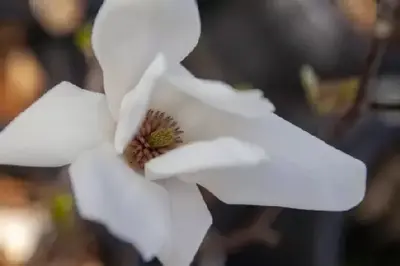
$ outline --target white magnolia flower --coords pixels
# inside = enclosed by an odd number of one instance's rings
[[[203,186],[225,202],[231,204],[269,205],[314,210],[346,210],[357,204],[364,195],[366,170],[363,163],[331,147],[272,113],[273,107],[262,95],[260,91],[236,91],[224,83],[196,79],[181,66],[180,61],[196,46],[200,32],[198,11],[194,0],[106,0],[97,16],[93,32],[93,47],[104,73],[105,95],[83,90],[64,82],[55,87],[9,124],[0,135],[0,163],[30,166],[60,166],[72,163],[70,173],[79,211],[83,217],[103,223],[118,237],[135,245],[147,260],[156,255],[165,265],[182,266],[189,265],[211,223],[211,217],[196,184]]]

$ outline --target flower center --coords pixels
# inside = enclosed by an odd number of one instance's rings
[[[171,128],[162,128],[158,129],[149,135],[148,139],[147,137],[147,142],[151,148],[158,148],[167,147],[173,144],[175,140],[175,133],[173,129]]]
[[[145,165],[148,161],[169,151],[179,146],[182,142],[182,136],[183,132],[180,128],[175,120],[164,112],[154,110],[150,109],[147,113],[145,118],[137,133],[127,147],[124,153],[125,158],[129,164],[134,169],[138,169],[143,170]]]

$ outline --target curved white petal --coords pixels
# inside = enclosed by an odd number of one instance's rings
[[[264,150],[257,146],[248,143],[242,142],[236,139],[227,137],[209,141],[200,141],[184,145],[165,154],[149,161],[145,166],[145,174],[146,178],[155,179],[162,179],[177,175],[191,173],[211,169],[216,169],[227,168],[240,165],[253,166],[267,159],[267,155],[265,154]]]
[[[258,165],[254,167],[238,167],[234,169],[212,170],[182,177],[186,181],[197,183],[205,187],[226,203],[237,204],[280,206],[300,209],[338,211],[346,210],[358,204],[364,196],[366,181],[366,167],[362,162],[328,145],[322,141],[275,115],[271,113],[268,117],[255,123],[255,121],[243,121],[241,125],[242,130],[235,130],[238,137],[257,143],[263,147],[270,157],[270,161],[266,164]],[[224,128],[229,132],[230,128]]]
[[[53,167],[60,166],[71,163],[82,151],[93,148],[106,139],[111,137],[114,126],[113,121],[109,113],[104,95],[84,90],[64,81],[52,89],[10,123],[0,134],[0,164],[21,165],[25,166],[46,167]]]
[[[103,5],[95,21],[92,40],[94,51],[103,70],[105,90],[114,119],[118,117],[120,104],[124,95],[139,82],[140,78],[158,52],[162,52],[170,62],[178,63],[191,52],[197,43],[200,33],[200,20],[195,0],[107,0]]]
[[[263,91],[254,88],[252,89],[238,91],[232,87],[225,83],[219,81],[215,81],[205,80],[200,79],[195,81],[192,86],[196,87],[200,87],[203,89],[198,89],[197,92],[189,91],[189,95],[193,96],[200,99],[205,99],[205,103],[208,103],[208,99],[211,99],[211,102],[215,101],[214,94],[226,92],[227,96],[240,98],[245,99],[248,97],[254,97],[253,100],[263,101],[261,103],[257,103],[257,106],[261,106],[261,105],[269,111],[274,112],[276,107],[266,98],[264,98]],[[172,80],[172,84],[175,79],[179,81],[173,85],[178,85],[178,90],[179,90],[185,93],[188,88],[184,86],[179,86],[185,82],[191,82],[190,78],[195,78],[195,76],[181,64],[176,64],[172,65],[168,65],[168,75],[173,77]],[[224,106],[220,106],[216,103],[217,108],[225,108]],[[179,82],[181,77],[184,81],[183,83]],[[205,83],[201,85],[198,81],[202,81]],[[208,88],[208,83],[212,84]],[[262,115],[262,113],[259,113],[258,116]],[[236,94],[232,94],[232,92],[236,92]]]
[[[195,78],[186,70],[181,66],[171,69],[169,64],[167,73],[159,79],[150,98],[150,108],[165,112],[176,120],[184,132],[184,141],[211,140],[221,136],[228,136],[223,134],[225,125],[229,126],[242,118],[248,118],[253,119],[266,116],[274,109],[273,105],[266,99],[262,98],[262,94],[259,90],[243,91],[237,91],[222,82],[201,80]],[[242,127],[238,123],[237,127]]]
[[[212,223],[212,218],[199,190],[196,185],[185,183],[177,179],[174,178],[166,180],[163,183],[170,196],[172,224],[172,231],[171,236],[162,250],[157,256],[164,266],[186,266],[190,265],[208,230]]]
[[[196,0],[170,0],[166,1],[164,0],[162,8],[159,15],[161,28],[158,33],[160,38],[160,49],[166,56],[169,62],[174,63],[180,63],[194,48],[197,44],[200,36],[201,30],[200,18]],[[158,4],[161,1],[156,0]]]
[[[145,73],[137,86],[127,94],[125,96],[122,102],[119,119],[115,136],[115,147],[118,153],[122,153],[127,144],[132,138],[135,132],[142,121],[147,111],[151,94],[159,77],[163,74],[166,68],[165,59],[163,55],[158,55]]]
[[[176,76],[191,77],[195,77],[190,71],[181,64],[180,64],[173,63],[168,65],[168,70],[167,68],[168,75]]]
[[[269,100],[262,98],[259,90],[239,91],[236,90],[229,85],[223,82],[210,80],[199,79],[182,74],[181,76],[168,76],[167,79],[176,89],[212,107],[222,111],[248,118],[256,118],[262,116],[266,113],[274,111],[274,106]]]
[[[229,203],[265,205],[275,205],[296,208],[323,210],[340,210],[347,209],[357,204],[362,198],[364,193],[366,169],[363,163],[333,148],[316,138],[289,123],[272,113],[273,107],[266,99],[261,99],[260,91],[249,91],[237,92],[228,86],[218,82],[204,81],[194,78],[185,71],[175,71],[170,75],[165,77],[163,81],[158,84],[150,104],[154,108],[159,108],[175,118],[184,132],[184,141],[209,140],[229,136],[252,143],[260,144],[271,159],[271,165],[260,166],[254,169],[255,183],[248,183],[248,169],[227,174],[217,182],[211,183],[209,189]],[[248,185],[243,185],[243,194],[239,193],[239,186],[231,195],[226,185],[226,179],[235,175]],[[207,180],[219,175],[224,171],[217,168],[219,173],[211,175],[212,170],[196,173],[196,177],[202,174]],[[153,175],[152,168],[147,174],[153,178],[161,178],[171,175],[172,170]],[[259,193],[251,193],[253,187],[260,189]],[[270,193],[263,193],[269,190],[262,185],[275,189]],[[171,162],[165,169],[177,167]],[[220,187],[216,188],[211,187],[215,183]],[[199,183],[199,178],[193,178]],[[266,180],[271,183],[265,184]]]
[[[168,201],[168,195],[165,189],[154,183],[147,181],[140,175],[131,170],[126,164],[116,153],[112,145],[105,145],[79,157],[71,166],[69,170],[79,212],[84,218],[102,223],[115,235],[135,246],[146,260],[150,259],[158,253],[168,237],[170,225],[170,221]]]

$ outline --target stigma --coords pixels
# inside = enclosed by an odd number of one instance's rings
[[[124,152],[124,156],[130,167],[136,170],[143,170],[146,163],[152,159],[161,155],[179,146],[183,142],[182,138],[184,133],[180,128],[177,122],[172,117],[161,111],[149,109],[137,133],[128,145]]]

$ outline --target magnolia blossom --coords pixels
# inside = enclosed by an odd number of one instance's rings
[[[303,209],[337,211],[349,209],[359,203],[364,194],[366,169],[363,163],[333,148],[274,114],[272,104],[257,90],[237,92],[225,83],[197,79],[179,64],[196,45],[200,34],[200,25],[197,7],[194,0],[106,0],[95,21],[92,39],[94,51],[103,71],[105,94],[86,91],[64,82],[56,86],[8,125],[0,135],[0,164],[55,167],[70,164],[70,174],[79,212],[84,218],[102,223],[116,236],[134,245],[147,260],[156,256],[167,266],[186,266],[190,264],[212,221],[211,216],[196,184],[201,185],[227,204],[269,205]]]

